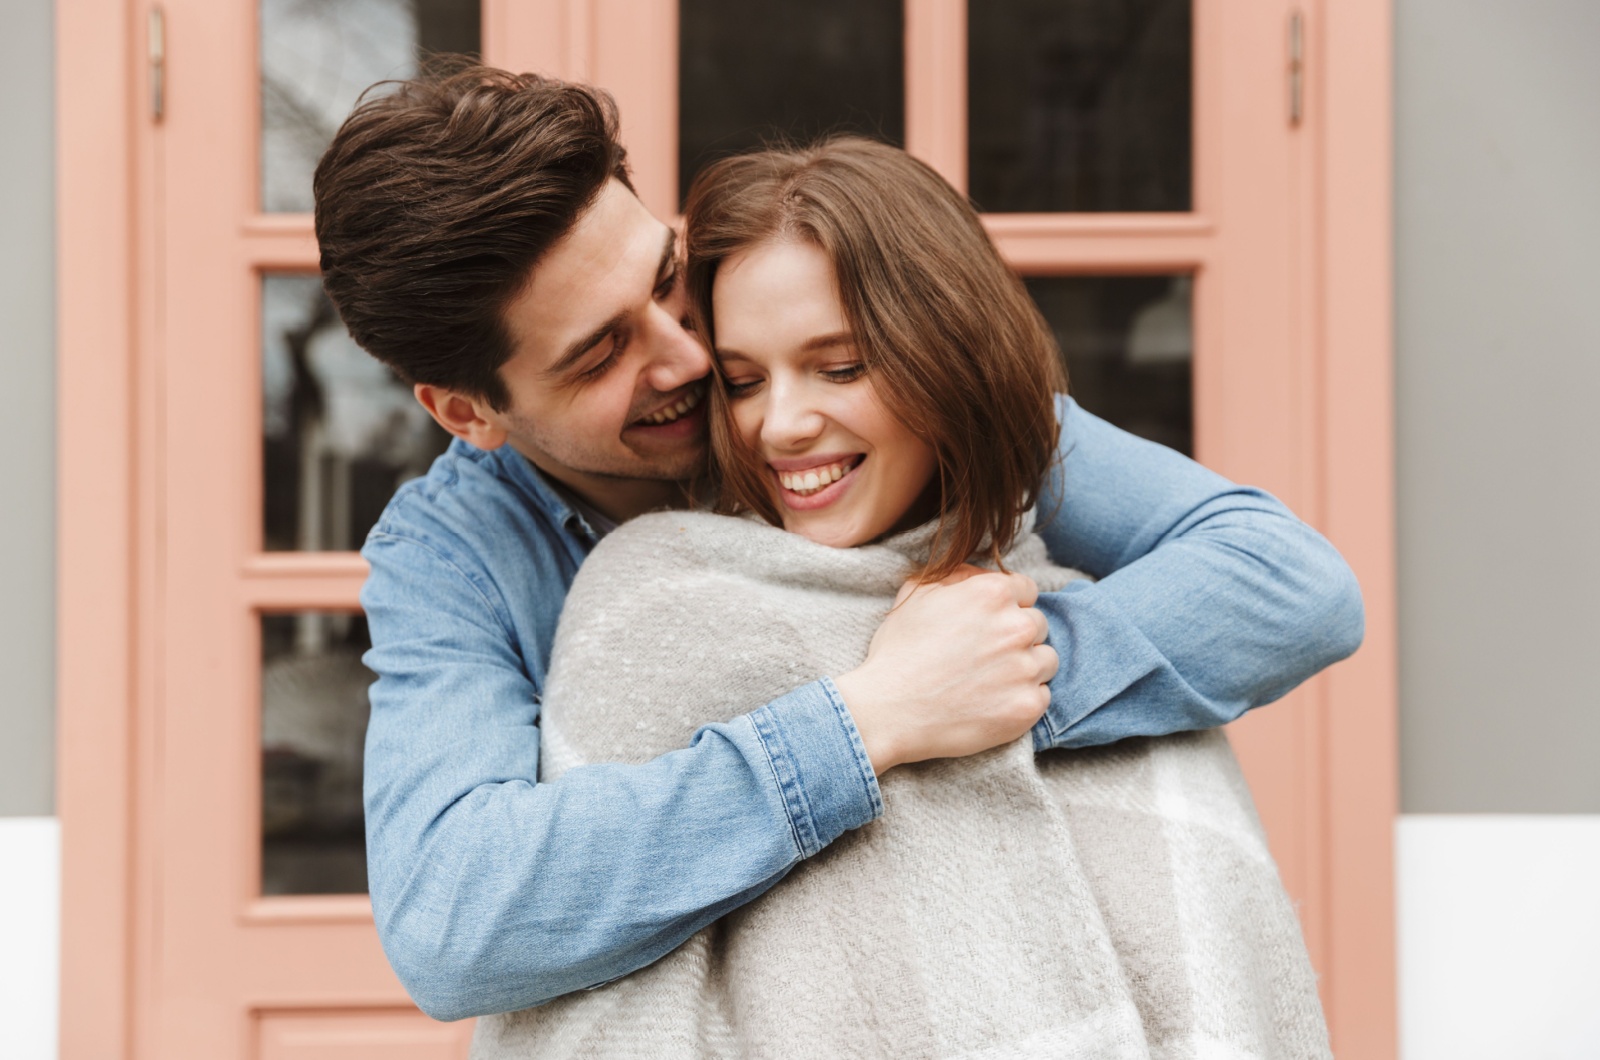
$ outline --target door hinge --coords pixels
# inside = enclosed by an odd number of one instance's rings
[[[1292,127],[1297,127],[1301,124],[1303,112],[1304,76],[1304,19],[1301,11],[1295,10],[1291,15],[1289,25],[1289,122]]]
[[[166,45],[165,19],[163,7],[156,5],[151,8],[148,21],[148,53],[150,100],[152,121],[158,124],[164,119],[166,88]]]

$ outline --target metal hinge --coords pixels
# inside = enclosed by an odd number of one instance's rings
[[[165,109],[166,81],[166,65],[165,18],[163,9],[158,4],[150,9],[148,24],[148,53],[151,118],[156,124],[163,121]]]
[[[1289,122],[1292,127],[1297,127],[1301,124],[1303,112],[1304,76],[1304,19],[1301,11],[1297,10],[1291,14],[1289,26]]]

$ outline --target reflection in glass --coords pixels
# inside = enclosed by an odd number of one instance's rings
[[[1193,455],[1192,320],[1192,278],[1188,276],[1077,277],[1027,278],[1026,286],[1055,333],[1068,372],[1070,392],[1085,409],[1132,433]]]
[[[480,0],[260,0],[262,143],[262,208],[267,211],[309,212],[312,208],[311,175],[319,158],[363,90],[381,80],[410,78],[417,73],[419,58],[436,53],[480,53]]]
[[[1186,211],[1191,209],[1191,0],[986,0],[968,5],[969,190],[980,209],[993,212],[1115,211]]]
[[[399,484],[423,473],[450,440],[391,371],[362,351],[346,333],[316,276],[273,274],[263,277],[262,317],[264,504],[264,546],[267,550],[336,551],[358,548]]]
[[[684,195],[694,174],[712,159],[758,147],[776,134],[804,140],[832,131],[853,131],[900,145],[904,135],[904,87],[902,0],[808,0],[804,5],[787,0],[680,0],[680,61],[679,190]]]
[[[374,676],[361,664],[361,655],[370,645],[365,618],[357,613],[305,612],[261,617],[262,895],[363,893],[367,890],[362,799],[362,751],[369,709],[367,689]]]

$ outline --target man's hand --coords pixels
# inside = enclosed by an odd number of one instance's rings
[[[1036,584],[1025,575],[990,573],[968,565],[938,583],[905,586],[872,641],[865,662],[835,681],[854,719],[877,775],[897,765],[930,759],[970,755],[1012,741],[1030,729],[1049,707],[1049,682],[1059,666],[1058,654],[1045,643],[1048,621],[1033,605],[1039,593]]]

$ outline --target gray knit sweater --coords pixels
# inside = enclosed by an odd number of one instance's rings
[[[771,891],[702,931],[656,963],[598,989],[570,995],[534,1009],[479,1020],[472,1060],[571,1058],[841,1057],[1324,1058],[1330,1052],[1305,946],[1231,750],[1221,732],[1133,740],[1091,751],[1034,753],[1028,738],[977,756],[899,767],[881,779],[885,814],[797,867]],[[817,677],[856,667],[906,575],[930,547],[927,528],[873,546],[839,551],[751,520],[665,512],[632,521],[610,535],[584,564],[564,607],[542,714],[544,779],[586,762],[642,762],[685,744],[699,725],[736,716]],[[1051,591],[1080,576],[1051,564],[1038,537],[1026,535],[1005,561]]]

